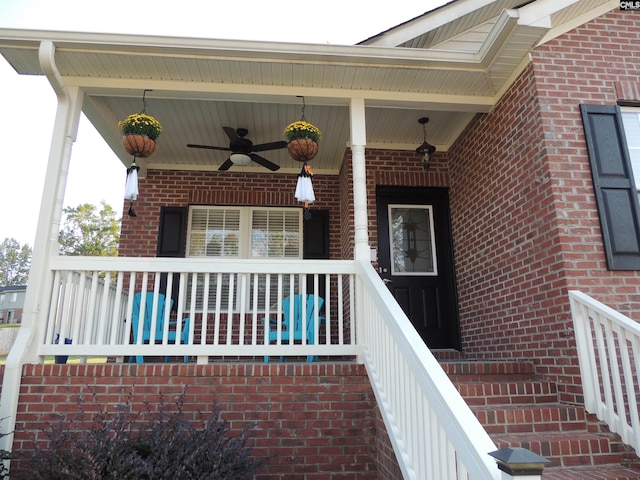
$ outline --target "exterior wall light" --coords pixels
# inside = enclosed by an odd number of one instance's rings
[[[427,142],[426,133],[426,123],[430,120],[426,117],[422,117],[417,121],[422,125],[423,131],[423,144],[419,146],[416,150],[416,152],[422,159],[423,168],[426,170],[429,168],[432,155],[436,151],[436,147],[432,145]]]

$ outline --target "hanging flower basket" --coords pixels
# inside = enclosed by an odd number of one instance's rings
[[[289,142],[287,146],[290,156],[294,159],[301,162],[309,161],[313,159],[317,154],[318,150],[318,145],[315,141],[308,139],[294,139]]]
[[[145,158],[150,156],[156,151],[156,142],[148,137],[143,135],[135,134],[128,134],[123,136],[122,141],[123,146],[130,155],[140,158]]]
[[[162,132],[162,125],[153,117],[144,113],[130,115],[118,123],[118,127],[123,135],[122,142],[123,146],[128,153],[136,157],[143,158],[150,156],[155,152],[156,146],[156,140]]]
[[[309,161],[315,157],[318,151],[318,142],[321,137],[321,133],[319,129],[313,125],[303,120],[299,120],[290,124],[285,128],[283,133],[288,142],[288,150],[291,157],[298,161],[305,162]]]

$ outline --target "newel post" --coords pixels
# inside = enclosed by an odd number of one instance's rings
[[[549,463],[549,460],[532,452],[527,449],[519,447],[508,447],[488,453],[496,460],[498,468],[502,474],[502,480],[542,480],[542,474],[545,464]]]

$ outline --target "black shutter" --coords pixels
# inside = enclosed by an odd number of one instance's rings
[[[311,218],[303,222],[303,259],[330,259],[329,240],[329,211],[325,210],[311,210]],[[315,293],[326,300],[325,275],[319,275],[319,285],[318,292],[314,292],[314,275],[307,275],[307,289],[308,293]]]
[[[159,232],[157,250],[157,257],[185,257],[187,208],[181,207],[161,207],[159,223]]]
[[[303,259],[330,259],[329,244],[329,212],[325,210],[311,210],[312,215],[310,219],[304,221],[303,226]]]
[[[159,223],[159,231],[157,249],[157,257],[184,257],[186,245],[186,225],[188,209],[183,207],[170,207],[166,206],[161,208]],[[164,293],[166,297],[171,297],[173,301],[172,311],[176,311],[178,303],[179,283],[180,273],[173,273],[173,285],[171,294],[167,296],[167,273],[162,273],[160,283],[160,291]]]
[[[613,270],[633,270],[640,269],[640,209],[619,106],[587,105],[580,105],[586,139],[605,250],[608,269]]]

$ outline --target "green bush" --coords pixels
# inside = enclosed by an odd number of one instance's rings
[[[40,446],[40,442],[34,442],[35,449],[27,460],[20,457],[20,467],[11,473],[11,479],[48,480],[104,480],[108,479],[133,480],[198,479],[247,480],[261,467],[261,462],[251,456],[251,450],[247,445],[249,431],[254,425],[243,430],[236,436],[232,435],[227,422],[221,419],[221,409],[214,403],[207,419],[201,412],[197,428],[187,419],[183,409],[185,391],[177,397],[175,405],[167,406],[162,399],[156,412],[146,403],[146,410],[134,412],[130,400],[115,407],[115,411],[109,413],[104,406],[89,421],[82,409],[83,398],[79,399],[79,410],[71,420],[62,414],[60,421],[44,431],[48,440],[45,446]],[[93,395],[95,404],[99,404],[97,397]]]

